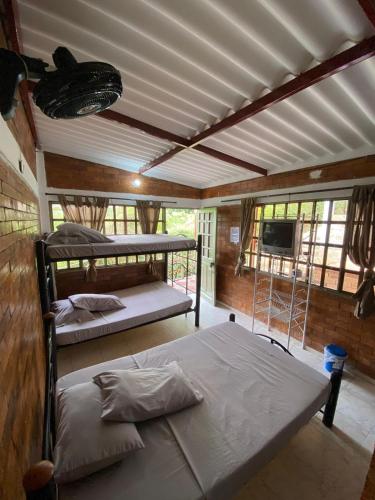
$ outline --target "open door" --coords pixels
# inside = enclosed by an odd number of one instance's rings
[[[198,234],[202,234],[202,257],[201,280],[201,293],[203,297],[214,305],[216,300],[216,270],[215,266],[216,248],[216,223],[217,225],[216,207],[198,210]]]

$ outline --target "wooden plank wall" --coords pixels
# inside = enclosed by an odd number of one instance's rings
[[[39,234],[38,201],[14,171],[0,161],[0,393],[1,397],[0,412],[0,440],[1,444],[0,463],[0,499],[5,500],[18,500],[23,498],[22,481],[23,474],[33,462],[40,460],[43,419],[44,379],[44,355],[43,332],[36,271],[34,245],[33,239]]]
[[[311,294],[311,302],[307,330],[307,345],[322,352],[324,345],[331,343],[337,343],[341,345],[348,351],[350,359],[360,370],[375,379],[375,316],[370,317],[365,320],[358,320],[353,316],[354,302],[351,298],[345,295],[314,287]],[[252,314],[252,304],[254,275],[253,271],[245,271],[241,277],[234,277],[235,262],[238,256],[238,245],[230,243],[230,227],[240,225],[240,209],[238,205],[218,208],[217,247],[217,300],[247,314]],[[280,281],[276,286],[283,291],[290,292],[290,284],[284,281]],[[273,322],[273,326],[285,331],[285,324]]]

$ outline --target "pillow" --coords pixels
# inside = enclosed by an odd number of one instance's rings
[[[88,238],[84,235],[70,235],[72,236],[65,235],[57,231],[48,235],[46,239],[46,244],[51,245],[70,245],[89,244],[90,242]]]
[[[67,324],[75,322],[80,322],[78,323],[94,320],[95,317],[90,311],[81,309],[74,309],[73,305],[69,299],[62,300],[56,301],[52,303],[52,310],[55,314],[55,322],[56,326],[60,326],[64,324]]]
[[[124,423],[107,422],[101,419],[102,403],[101,391],[96,384],[90,382],[75,385],[60,392],[57,398],[58,405],[57,420],[57,441],[55,449],[55,468],[54,477],[58,483],[71,482],[93,473],[123,459],[131,452],[144,448],[144,444],[134,424]]]
[[[84,309],[91,311],[106,311],[125,308],[126,306],[122,303],[118,297],[114,295],[100,294],[77,294],[69,296],[69,299],[75,308]]]
[[[201,402],[203,397],[186,376],[176,361],[162,367],[130,370],[115,370],[98,374],[92,379],[101,388],[103,399],[103,410],[101,415],[104,420],[134,422],[143,421],[166,414],[172,413]]]
[[[64,223],[58,226],[58,232],[65,236],[82,236],[88,239],[90,243],[106,243],[114,241],[96,230],[85,226],[80,224],[73,223],[67,222],[69,223]]]

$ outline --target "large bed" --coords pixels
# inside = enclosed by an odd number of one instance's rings
[[[110,236],[113,242],[101,243],[70,244],[48,245],[47,247],[46,254],[49,260],[56,261],[67,259],[93,258],[123,255],[131,255],[153,253],[159,253],[192,250],[196,248],[196,240],[180,236],[172,236],[165,234],[143,234],[141,235],[120,235]]]
[[[118,463],[83,479],[59,487],[59,499],[64,500],[161,500],[229,500],[263,466],[326,404],[323,421],[326,425],[331,426],[337,400],[341,373],[338,381],[328,378],[235,323],[227,322],[143,352],[80,370],[60,378],[57,383],[57,391],[91,379],[94,375],[104,370],[155,367],[176,360],[204,396],[201,404],[171,415],[148,421],[137,426],[146,447]],[[51,456],[51,450],[46,447],[45,457]],[[50,441],[47,434],[45,442]]]
[[[96,319],[81,323],[76,322],[56,327],[56,342],[58,346],[68,345],[85,341],[133,328],[184,313],[192,311],[192,300],[189,296],[162,282],[158,281],[120,290],[110,293],[117,296],[124,305],[125,309],[93,313]]]

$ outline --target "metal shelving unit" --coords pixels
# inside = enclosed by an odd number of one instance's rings
[[[253,301],[253,309],[252,332],[254,333],[256,314],[263,314],[267,319],[267,328],[270,332],[272,325],[272,320],[276,319],[288,325],[288,339],[287,346],[289,350],[291,332],[296,329],[302,336],[302,347],[305,348],[306,332],[307,321],[313,272],[313,267],[318,219],[312,221],[308,240],[303,240],[304,215],[299,220],[299,241],[297,253],[292,263],[292,272],[290,277],[275,271],[282,257],[270,254],[271,263],[269,272],[260,270],[261,254],[261,239],[263,220],[262,216],[260,227],[255,274]],[[291,293],[278,290],[275,286],[275,279],[281,279],[291,283]],[[302,253],[303,244],[307,244],[308,252]],[[301,269],[304,268],[305,274]]]

